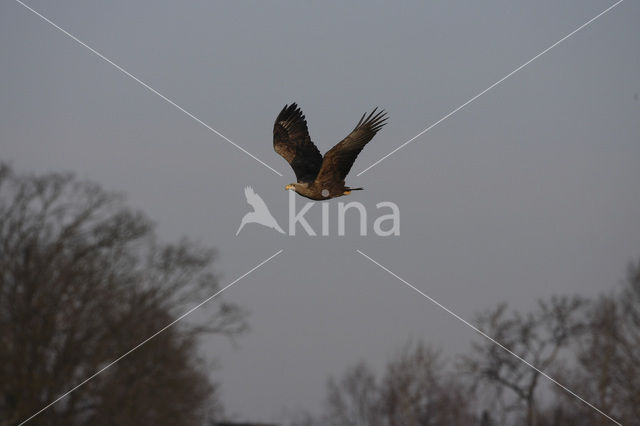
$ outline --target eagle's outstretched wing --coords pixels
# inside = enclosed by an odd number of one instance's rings
[[[302,112],[295,102],[289,106],[287,104],[277,117],[274,126],[273,134],[274,138],[273,142],[275,151],[283,157],[291,166],[295,173],[298,182],[310,182],[314,181],[320,169],[322,162],[322,156],[311,140],[309,135],[305,118]]]
[[[323,160],[320,171],[317,176],[318,183],[322,184],[326,187],[331,187],[330,183],[343,182],[358,155],[364,147],[386,123],[388,117],[384,110],[377,112],[377,107],[368,115],[364,114],[352,132],[345,138],[326,153]]]

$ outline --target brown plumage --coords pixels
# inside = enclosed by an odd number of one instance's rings
[[[276,119],[274,126],[274,150],[284,158],[291,166],[296,176],[297,182],[286,186],[285,189],[292,189],[302,196],[315,200],[324,200],[350,194],[354,190],[359,190],[363,188],[350,188],[345,185],[345,178],[349,172],[357,156],[364,147],[386,123],[388,117],[383,110],[376,112],[377,108],[367,115],[366,112],[351,133],[327,152],[323,157],[310,138],[305,117],[299,107],[294,103],[285,106]]]

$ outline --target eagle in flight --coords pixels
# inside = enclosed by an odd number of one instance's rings
[[[293,190],[300,195],[313,200],[325,200],[349,194],[354,190],[361,190],[364,188],[352,188],[345,186],[345,179],[358,155],[364,147],[386,123],[388,118],[384,110],[377,112],[377,108],[368,114],[364,114],[351,133],[327,152],[323,157],[310,138],[305,117],[297,103],[285,106],[276,118],[273,131],[274,137],[274,150],[284,158],[291,166],[296,176],[297,182],[286,186],[285,190]]]

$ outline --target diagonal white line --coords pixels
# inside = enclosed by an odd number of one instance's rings
[[[358,249],[356,251],[364,257],[427,299],[460,321],[472,329],[476,332],[516,358],[567,392],[617,425],[622,426],[622,424],[618,422],[601,410],[581,397],[571,390],[551,377],[549,375],[515,353],[493,338],[485,333],[475,326],[454,312],[408,282],[369,256]]]
[[[84,47],[144,87],[164,100],[197,122],[252,158],[278,175],[283,176],[282,174],[239,145],[234,142],[218,131],[187,110],[176,103],[155,89],[93,48],[53,22],[20,0],[14,0],[18,3],[69,37],[76,42]]]
[[[600,13],[565,36],[542,51],[509,73],[450,112],[423,130],[415,136],[405,142],[357,174],[358,177],[412,142],[444,121],[492,89],[497,86],[516,73],[575,34],[623,2],[625,0],[618,0],[618,1]]]
[[[283,252],[283,248],[277,251],[277,252],[261,262],[245,273],[221,289],[190,309],[162,328],[99,370],[48,404],[25,420],[17,425],[20,426],[28,422],[85,384],[142,346],[186,317],[217,296],[259,268]]]

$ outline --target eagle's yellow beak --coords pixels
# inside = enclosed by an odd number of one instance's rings
[[[285,190],[290,190],[295,188],[293,184],[289,184],[285,186]]]

